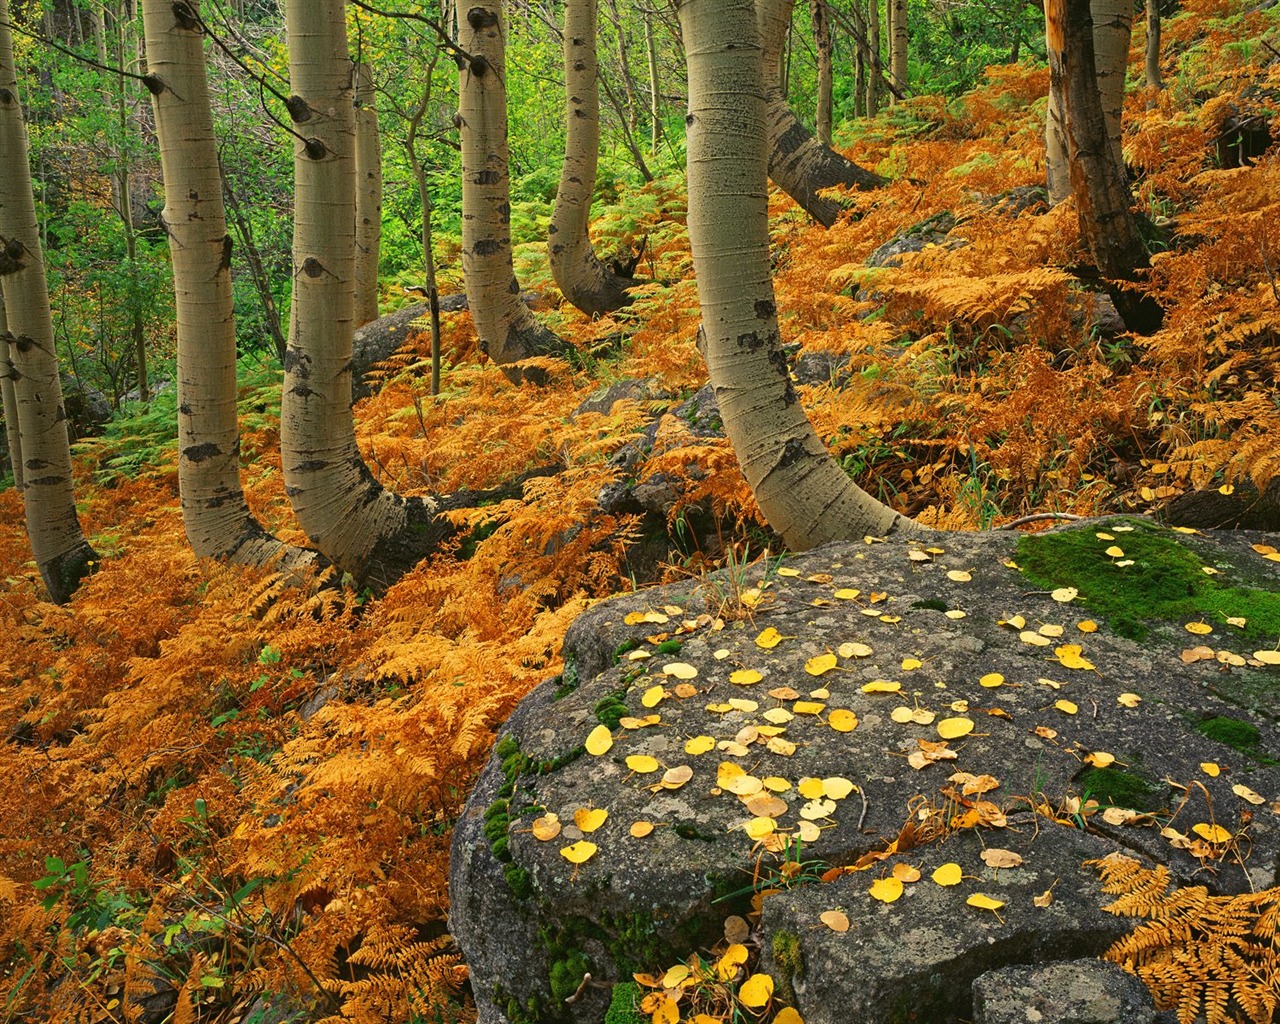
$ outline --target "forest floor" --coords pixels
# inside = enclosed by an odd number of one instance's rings
[[[0,774],[10,779],[0,798],[0,1019],[34,1021],[264,1018],[257,995],[280,992],[332,1019],[467,1020],[466,969],[446,933],[450,829],[506,715],[534,685],[559,671],[563,631],[590,602],[629,587],[625,551],[652,524],[598,510],[597,495],[617,474],[607,460],[658,415],[656,449],[641,471],[693,480],[661,528],[669,578],[687,578],[762,552],[771,542],[726,443],[667,413],[674,400],[617,403],[611,412],[569,415],[601,385],[639,377],[680,398],[706,382],[694,341],[698,318],[680,180],[662,179],[600,212],[600,237],[649,237],[648,278],[627,310],[592,323],[565,304],[539,313],[583,353],[546,387],[516,386],[476,355],[467,313],[446,317],[444,391],[431,397],[423,376],[422,335],[380,371],[380,390],[355,408],[362,451],[383,483],[406,493],[492,487],[535,466],[556,465],[557,475],[529,481],[522,498],[467,514],[475,542],[439,553],[381,596],[340,589],[295,590],[273,575],[198,563],[184,542],[170,426],[143,415],[80,447],[77,482],[82,519],[103,563],[68,607],[47,604],[26,544],[18,495],[0,494]],[[1152,511],[1187,490],[1265,487],[1280,471],[1280,288],[1280,163],[1273,154],[1238,164],[1232,119],[1275,113],[1280,67],[1257,41],[1275,33],[1276,16],[1219,0],[1190,0],[1165,31],[1171,86],[1156,96],[1130,91],[1125,150],[1156,254],[1147,288],[1168,311],[1162,330],[1147,338],[1099,333],[1082,311],[1082,251],[1071,206],[1014,214],[997,198],[1042,183],[1045,69],[994,67],[982,87],[956,101],[920,96],[838,138],[848,155],[894,179],[884,190],[847,196],[852,214],[824,232],[780,194],[771,202],[775,279],[784,340],[848,366],[848,379],[801,387],[807,410],[837,459],[870,492],[935,527],[975,530],[1044,509],[1079,514]],[[278,470],[278,373],[241,364],[245,486],[255,513],[284,539],[300,542]],[[885,241],[944,212],[956,221],[946,239],[887,269],[864,264]],[[541,245],[522,245],[517,264],[524,286],[551,295]],[[692,511],[712,509],[710,533]]]

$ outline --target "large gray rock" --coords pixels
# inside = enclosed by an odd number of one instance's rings
[[[609,1001],[607,982],[667,967],[715,944],[729,915],[748,915],[752,895],[771,887],[757,931],[763,966],[785,981],[806,1022],[949,1022],[970,1016],[970,983],[991,968],[1097,955],[1135,922],[1107,914],[1090,860],[1118,850],[1167,865],[1177,881],[1229,893],[1276,885],[1280,852],[1280,734],[1275,719],[1280,670],[1247,657],[1276,639],[1248,641],[1215,617],[1211,636],[1191,636],[1180,621],[1152,624],[1141,642],[1120,637],[1087,601],[1061,602],[1013,566],[1030,555],[1014,533],[936,535],[932,555],[910,541],[835,545],[786,561],[717,574],[699,584],[648,591],[604,602],[579,618],[565,638],[566,674],[541,686],[511,717],[453,835],[451,928],[469,963],[481,1022],[599,1021]],[[1180,544],[1226,583],[1264,589],[1250,615],[1275,614],[1276,565],[1249,548],[1259,535],[1186,536],[1137,524],[1155,544]],[[1173,843],[1159,831],[1166,824],[1194,840],[1193,825],[1212,822],[1244,837],[1231,852]],[[777,836],[796,837],[808,815],[821,832],[776,853],[746,834],[752,816],[773,817]],[[966,718],[973,729],[942,748],[955,757],[912,767],[945,718]],[[872,899],[868,889],[901,861],[924,873],[891,904]],[[844,779],[858,788],[817,809],[798,790],[805,779]],[[778,788],[771,807],[748,806],[730,790],[756,787],[721,774],[720,764]],[[1183,663],[1182,651],[1201,642],[1245,656]],[[608,810],[604,824],[584,836],[574,820],[583,807]],[[946,861],[962,865],[960,885],[940,887],[929,874]],[[584,752],[583,742],[604,723],[613,745],[598,757]],[[1020,855],[1019,867],[987,867],[984,846]],[[553,840],[537,839],[533,823],[551,812],[563,827]],[[560,851],[583,839],[599,851],[575,866]],[[851,920],[847,933],[827,928],[820,915],[838,908]],[[688,782],[663,788],[663,769],[689,768]],[[1003,902],[997,913],[965,903],[976,892]],[[805,665],[833,654],[836,666],[816,677]],[[1257,808],[1232,790],[1238,782],[1264,797]],[[1117,759],[1101,772],[1085,760],[1097,752]],[[783,638],[772,648],[756,642],[767,627]],[[1159,577],[1160,564],[1115,568]],[[857,865],[824,886],[817,875]],[[1225,769],[1212,778],[1199,765],[1212,760]],[[655,823],[648,835],[632,836],[635,822]],[[1054,648],[1079,644],[1081,661]],[[1004,676],[1000,686],[982,685],[991,672]],[[685,744],[710,736],[711,750]],[[1097,523],[1080,527],[1090,544]]]
[[[1150,994],[1137,978],[1116,965],[1096,960],[1080,960],[1035,966],[1012,966],[990,971],[973,982],[973,1009],[975,1024],[1154,1024],[1159,1018]]]

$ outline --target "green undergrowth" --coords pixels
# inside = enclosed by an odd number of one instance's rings
[[[1217,628],[1227,628],[1227,617],[1245,618],[1247,624],[1239,633],[1252,638],[1273,641],[1280,632],[1280,593],[1229,585],[1204,572],[1203,560],[1166,530],[1138,523],[1131,532],[1116,533],[1105,526],[1021,537],[1014,557],[1026,578],[1043,588],[1075,587],[1079,592],[1078,604],[1091,613],[1105,617],[1116,634],[1137,641],[1148,636],[1150,624],[1157,621],[1203,621]],[[1096,532],[1111,532],[1115,540],[1099,540]],[[1115,545],[1124,552],[1122,557],[1105,553]],[[1120,566],[1118,562],[1132,560],[1132,565]]]

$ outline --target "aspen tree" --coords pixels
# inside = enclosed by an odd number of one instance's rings
[[[689,211],[688,225],[702,315],[700,343],[728,436],[764,516],[791,549],[806,549],[830,540],[922,530],[917,524],[870,497],[850,480],[830,456],[812,428],[792,384],[781,348],[769,259],[766,173],[769,108],[762,76],[760,37],[753,21],[753,0],[681,0],[678,8],[688,66],[689,102],[687,141]]]
[[[619,308],[628,302],[627,288],[632,282],[596,257],[589,236],[590,211],[597,176],[599,137],[599,116],[596,41],[597,0],[566,0],[563,42],[566,94],[566,130],[565,157],[549,229],[548,253],[553,277],[567,300],[592,317]]]
[[[232,244],[227,230],[221,177],[204,60],[204,31],[197,0],[143,0],[148,66],[146,82],[152,97],[165,191],[163,219],[170,246],[176,305],[179,464],[178,471],[181,508],[187,539],[197,555],[257,565],[276,563],[294,569],[317,561],[314,553],[290,548],[263,530],[249,510],[240,484],[235,335],[230,259]]]
[[[0,275],[8,323],[6,332],[22,453],[23,495],[27,532],[42,579],[55,603],[67,602],[98,557],[84,537],[75,508],[69,446],[43,256],[30,175],[27,134],[18,92],[7,0],[0,0]]]
[[[819,141],[830,148],[832,144],[833,94],[832,41],[830,18],[825,0],[811,0],[810,8],[818,70],[816,110],[815,115],[815,132]]]
[[[890,38],[890,73],[896,92],[890,92],[890,106],[896,106],[899,101],[898,95],[906,95],[908,88],[908,62],[909,40],[907,8],[907,0],[887,0]]]
[[[5,422],[7,447],[14,480],[14,487],[21,494],[23,486],[23,475],[17,403],[7,337],[8,330],[3,298],[3,289],[0,287],[0,396]]]
[[[858,166],[819,141],[799,122],[783,95],[782,52],[794,6],[794,0],[755,0],[759,34],[756,45],[761,53],[764,92],[766,103],[769,152],[768,173],[775,182],[818,222],[827,227],[834,223],[842,209],[838,201],[818,195],[820,190],[838,186],[867,190],[882,186],[884,179]]]
[[[357,197],[356,202],[356,292],[355,325],[359,327],[378,318],[378,274],[381,245],[383,183],[381,161],[381,148],[372,74],[368,64],[361,64],[357,66],[355,100]]]

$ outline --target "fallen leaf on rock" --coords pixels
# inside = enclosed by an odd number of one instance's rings
[[[880,680],[874,680],[865,684],[861,687],[861,691],[865,693],[894,693],[901,691],[901,683],[896,681]]]
[[[590,833],[596,831],[604,824],[608,817],[608,810],[601,808],[592,808],[582,807],[574,812],[574,822],[583,833]]]
[[[1136,707],[1142,702],[1142,697],[1138,694],[1130,692],[1124,692],[1117,696],[1117,702],[1123,706],[1130,708]]]
[[[792,756],[795,752],[797,748],[795,744],[781,736],[776,736],[769,739],[766,744],[766,748],[773,753],[783,756]]]
[[[811,844],[817,841],[821,836],[821,829],[816,823],[806,820],[801,820],[797,827],[797,834],[803,842]]]
[[[1026,618],[1020,614],[1017,614],[1006,619],[998,620],[998,625],[1008,626],[1014,629],[1021,630],[1025,629],[1026,625]]]
[[[756,817],[747,822],[744,829],[751,840],[760,840],[776,831],[777,823],[772,817]]]
[[[835,591],[833,596],[842,600],[856,600],[861,594],[861,590],[850,588],[842,588]]]
[[[1053,590],[1050,595],[1053,600],[1060,603],[1068,603],[1074,600],[1078,595],[1078,589],[1070,586]]]
[[[727,702],[732,709],[745,712],[753,712],[759,709],[759,705],[757,701],[741,698],[730,698]]]
[[[1220,765],[1214,762],[1201,762],[1199,766],[1204,773],[1211,777],[1218,777],[1221,771]]]
[[[1100,751],[1094,751],[1087,754],[1083,759],[1085,763],[1097,768],[1104,768],[1109,766],[1116,762],[1116,757],[1111,753]]]
[[[598,850],[597,845],[586,840],[581,840],[569,846],[561,849],[562,856],[571,863],[578,865],[585,862],[595,855]]]
[[[815,821],[830,817],[836,808],[835,802],[827,799],[816,799],[810,801],[802,806],[799,811],[799,817],[809,821]]]
[[[903,895],[904,887],[902,880],[895,877],[880,878],[873,882],[869,890],[870,895],[875,899],[885,903],[892,903]]]
[[[975,893],[967,898],[966,904],[980,909],[989,910],[993,912],[997,911],[1005,905],[1004,901],[998,900],[981,893]]]
[[[1054,707],[1058,710],[1069,715],[1075,715],[1078,711],[1078,707],[1074,702],[1064,699],[1060,699],[1055,702]]]
[[[757,646],[763,649],[771,649],[776,647],[784,638],[775,627],[767,627],[754,639]]]
[[[602,724],[595,727],[586,739],[585,748],[590,755],[600,756],[608,752],[614,744],[611,730],[606,726]]]
[[[968,718],[958,717],[942,719],[937,725],[937,731],[940,737],[945,740],[955,739],[969,734],[974,728],[974,722]]]
[[[549,813],[534,820],[531,825],[531,831],[536,840],[548,841],[557,837],[562,829],[562,825],[555,813]]]
[[[836,709],[830,713],[827,724],[834,730],[840,732],[851,732],[858,724],[858,719],[855,713],[846,709]]]
[[[668,769],[664,774],[659,786],[666,789],[679,789],[693,777],[693,769],[688,766],[678,766]]]
[[[731,980],[737,972],[738,967],[746,963],[750,952],[745,945],[740,943],[734,943],[728,947],[715,965],[715,972],[720,981],[726,981]]]
[[[1187,622],[1184,627],[1187,632],[1197,635],[1207,635],[1213,632],[1213,628],[1210,624],[1200,621]]]
[[[835,932],[843,933],[848,931],[850,927],[850,922],[848,917],[844,912],[837,910],[828,910],[819,915],[819,919],[822,923]]]
[[[789,780],[776,776],[770,776],[763,779],[762,783],[765,788],[772,792],[779,793],[789,791],[792,787]]]
[[[992,672],[986,674],[980,678],[979,682],[982,687],[987,688],[996,688],[1005,684],[1005,678],[1000,672]]]
[[[902,862],[894,864],[892,871],[892,876],[900,881],[904,883],[913,883],[920,880],[921,876],[920,870],[912,865]]]
[[[793,713],[784,708],[772,708],[763,713],[763,718],[772,724],[781,726],[786,724],[794,719]]]
[[[777,569],[776,573],[779,577],[790,578],[800,577],[800,571],[790,567],[783,566]]]
[[[790,806],[783,800],[766,790],[761,791],[743,799],[744,805],[750,814],[762,818],[776,818],[786,813]]]
[[[1218,845],[1228,843],[1233,835],[1225,828],[1216,824],[1198,823],[1192,826],[1192,831],[1210,843]]]
[[[707,752],[713,749],[715,745],[715,741],[713,737],[706,735],[701,735],[692,738],[685,742],[684,748],[686,753],[693,756],[698,756]]]
[[[1259,805],[1265,803],[1265,798],[1247,786],[1240,784],[1236,784],[1231,788],[1234,794],[1252,804]]]
[[[904,671],[911,671],[922,667],[923,662],[915,657],[903,657],[900,667]]]
[[[626,716],[619,719],[619,725],[623,728],[629,730],[634,730],[656,725],[660,720],[660,714],[655,714],[641,717]]]
[[[1046,908],[1052,904],[1053,900],[1052,888],[1046,890],[1041,894],[1033,898],[1033,904],[1039,908]]]
[[[660,684],[655,684],[644,691],[641,698],[642,706],[646,708],[652,708],[656,706],[669,695],[667,690]]]
[[[965,611],[958,609],[950,609],[943,613],[948,619],[958,620],[967,617],[967,613]]]
[[[641,820],[632,823],[629,829],[630,835],[634,838],[643,838],[651,834],[655,828],[655,824],[649,821]]]
[[[797,701],[792,708],[793,712],[798,715],[819,715],[826,709],[825,703],[809,701]]]
[[[962,880],[963,872],[959,864],[951,862],[940,866],[932,872],[931,879],[940,886],[954,886]]]
[[[729,674],[729,682],[740,685],[749,685],[759,682],[763,679],[763,675],[758,671],[754,669],[738,669]]]
[[[626,765],[630,770],[639,774],[647,774],[658,770],[660,765],[656,758],[649,755],[638,754],[628,756],[625,761]]]
[[[773,1017],[773,1024],[805,1024],[801,1015],[794,1007],[784,1007]],[[719,1019],[713,1019],[712,1024],[720,1024]]]
[[[1056,738],[1058,735],[1057,731],[1049,727],[1039,726],[1033,730],[1036,735],[1042,738],[1051,740]]]
[[[857,642],[847,642],[840,645],[837,650],[841,657],[850,658],[855,658],[868,657],[873,653],[873,649],[865,643]]]
[[[1019,634],[1019,639],[1026,644],[1033,646],[1048,646],[1052,643],[1050,639],[1041,635],[1036,631],[1025,630]]]
[[[1076,626],[1079,631],[1087,634],[1096,633],[1099,627],[1097,623],[1092,620],[1085,620],[1077,622]]]
[[[1253,658],[1265,665],[1280,665],[1280,650],[1266,650],[1262,651],[1254,651]]]
[[[966,583],[972,581],[972,576],[970,572],[963,570],[951,570],[946,573],[948,578],[954,582]]]
[[[1083,656],[1081,646],[1074,644],[1065,644],[1055,648],[1054,652],[1060,664],[1069,669],[1084,670],[1091,670],[1095,668],[1094,664]]]
[[[1013,868],[1021,866],[1023,862],[1022,856],[1016,852],[1000,848],[988,847],[982,851],[981,858],[988,867],[999,869],[1004,868]]]
[[[821,789],[822,795],[832,800],[842,800],[857,788],[849,779],[838,777],[829,777],[821,780]]]
[[[1191,845],[1191,840],[1184,834],[1169,826],[1167,826],[1160,831],[1161,836],[1167,839],[1175,849],[1188,849]]]

